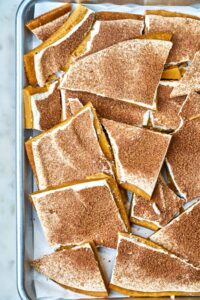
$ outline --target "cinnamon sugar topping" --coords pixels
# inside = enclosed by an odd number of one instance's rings
[[[200,288],[200,270],[178,258],[177,256],[173,255],[162,249],[158,249],[151,246],[143,242],[136,237],[131,235],[119,236],[118,252],[115,263],[114,269],[111,280],[111,284],[130,291],[147,292],[199,292]]]
[[[145,129],[139,128],[121,123],[119,123],[109,120],[104,119],[102,122],[105,128],[113,150],[118,175],[118,179],[121,184],[126,183],[137,187],[151,197],[154,189],[170,142],[171,136],[166,134],[163,134]]]
[[[86,182],[70,186],[68,186],[32,195],[31,197],[43,227],[47,239],[51,245],[70,245],[79,243],[85,240],[91,240],[95,242],[95,244],[107,247],[115,248],[117,244],[117,235],[119,231],[126,232],[128,231],[122,219],[110,186],[107,184],[106,180],[98,180],[96,181]]]
[[[47,130],[59,123],[60,123],[61,119],[61,101],[60,92],[58,89],[58,83],[54,82],[48,87],[48,91],[43,93],[37,93],[30,96],[31,98],[32,111],[33,119],[33,129],[42,130]]]
[[[172,43],[168,41],[152,40],[136,40],[138,39],[121,42],[105,49],[78,60],[72,65],[64,77],[61,83],[61,88],[85,92],[89,92],[94,94],[127,102],[148,108],[155,109],[156,105],[155,101],[157,88],[161,77],[165,62],[172,46]]]
[[[62,26],[67,19],[68,19],[70,12],[68,12],[63,15],[43,25],[37,27],[33,29],[32,28],[32,32],[41,40],[44,41],[48,39],[58,28]]]
[[[185,102],[184,103],[180,112],[180,116],[184,121],[188,121],[193,119],[199,116],[200,116],[200,94],[199,94],[195,92],[191,92],[187,97]]]
[[[183,200],[176,196],[176,194],[172,191],[169,188],[163,181],[163,179],[159,178],[151,200],[149,201],[140,196],[134,195],[133,201],[132,205],[131,216],[142,221],[147,221],[154,224],[158,227],[163,227],[174,217],[176,213],[178,213],[184,202]]]
[[[175,184],[180,194],[188,201],[189,201],[196,197],[200,196],[200,175],[199,171],[200,167],[199,159],[200,147],[200,133],[199,129],[200,123],[200,118],[185,123],[173,136],[171,144],[166,158],[171,177]]]
[[[90,244],[83,244],[76,247],[60,250],[36,260],[32,263],[33,267],[39,272],[43,274],[56,282],[72,289],[78,289],[84,291],[103,292],[107,293],[107,292],[99,267],[92,249]]]
[[[62,90],[64,95],[65,99],[70,98],[78,98],[81,102],[84,105],[91,102],[97,111],[98,115],[102,118],[110,119],[119,122],[125,123],[142,127],[147,125],[149,120],[149,111],[142,107],[136,106],[126,102],[101,96],[89,93],[78,91],[66,90]]]
[[[192,63],[185,73],[184,75],[179,82],[179,84],[175,87],[174,88],[171,94],[171,97],[175,97],[179,96],[188,95],[190,92],[195,91],[200,91],[200,51],[198,51],[194,56]]]
[[[163,247],[187,260],[194,265],[200,267],[200,252],[199,250],[200,242],[199,238],[200,234],[200,202],[198,202],[182,214],[160,230],[151,236],[151,240],[163,246]]]
[[[161,81],[159,87],[158,86],[157,99],[157,110],[152,112],[151,113],[151,118],[152,124],[154,128],[170,132],[175,130],[180,126],[181,120],[179,114],[180,111],[183,104],[185,100],[185,96],[180,97],[170,98],[170,95],[172,91],[174,86],[176,86],[176,82],[166,81]]]
[[[132,39],[137,37],[141,35],[144,27],[144,23],[143,20],[125,19],[121,19],[123,20],[96,21],[94,25],[93,29],[91,33],[91,39],[88,43],[87,51],[83,54],[90,54],[106,48],[119,42]]]
[[[65,120],[79,111],[83,106],[83,105],[76,96],[74,99],[73,97],[68,97],[66,92],[65,90],[61,90],[62,108],[62,119]],[[87,102],[88,104],[88,101]]]
[[[94,119],[93,110],[89,107],[85,107],[81,112],[73,117],[70,121],[61,123],[59,126],[55,127],[49,132],[47,132],[32,141],[32,149],[33,155],[39,187],[40,189],[44,189],[50,186],[58,185],[67,182],[75,181],[99,173],[103,173],[112,174],[111,164],[109,163],[104,154],[99,143],[95,127],[94,126]]]
[[[150,33],[167,31],[173,33],[172,40],[173,46],[166,63],[178,63],[192,60],[196,52],[200,47],[200,20],[193,19],[180,17],[165,17],[157,15],[145,15],[146,26],[146,30]]]

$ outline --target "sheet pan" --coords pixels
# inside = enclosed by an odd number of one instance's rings
[[[24,0],[19,7],[16,16],[16,134],[17,138],[16,153],[16,159],[17,175],[16,173],[17,199],[17,286],[21,299],[68,299],[81,299],[77,296],[71,298],[69,295],[54,297],[48,297],[45,293],[41,293],[41,297],[37,298],[36,294],[34,278],[34,272],[30,269],[29,263],[34,257],[34,251],[36,240],[34,237],[34,228],[37,217],[32,208],[28,196],[35,188],[33,176],[24,151],[24,142],[31,136],[35,134],[32,130],[24,130],[23,118],[23,107],[22,90],[26,83],[23,65],[23,54],[36,45],[36,41],[31,33],[24,28],[24,24],[38,14],[66,2],[61,0],[54,1]],[[93,9],[102,10],[99,8],[107,7],[107,10],[113,10],[113,5],[121,5],[122,11],[130,11],[131,4],[137,4],[142,6],[134,11],[139,13],[144,9],[144,5],[163,5],[168,6],[166,9],[175,10],[175,5],[182,6],[187,4],[189,10],[198,15],[200,14],[200,2],[189,0],[167,0],[159,1],[155,0],[149,1],[135,0],[113,0],[109,1],[103,0],[85,1],[87,6]],[[112,299],[125,299],[125,297],[116,295],[112,295]],[[180,11],[188,12],[187,8],[180,7]],[[133,230],[141,231],[141,228],[136,228]],[[142,235],[148,235],[147,231],[142,233]],[[188,299],[192,297],[185,297]],[[67,1],[73,3],[73,1]],[[37,254],[41,252],[39,250]]]

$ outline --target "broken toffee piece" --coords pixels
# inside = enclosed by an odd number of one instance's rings
[[[168,169],[170,180],[173,183],[176,190],[182,198],[183,197],[186,201],[192,200],[200,195],[200,160],[199,162],[200,148],[200,95],[196,93],[191,93],[187,98],[180,112],[180,116],[182,119],[182,125],[173,135],[171,143],[168,150],[166,158],[166,162]]]
[[[96,52],[118,43],[124,41],[133,39],[138,37],[143,34],[144,24],[144,16],[126,13],[104,12],[95,12],[95,18],[96,20],[94,24],[92,29],[89,34],[79,47],[83,48],[81,55],[88,55]]]
[[[151,111],[150,114],[150,118],[153,128],[163,131],[170,132],[174,131],[179,127],[181,123],[181,119],[179,115],[179,113],[184,103],[186,97],[184,96],[177,97],[173,98],[170,98],[170,95],[174,87],[178,85],[179,84],[175,81],[160,81],[157,94],[157,110],[155,111]]]
[[[47,12],[31,20],[25,24],[28,29],[36,36],[41,40],[44,41],[49,38],[52,34],[60,28],[68,18],[70,14],[71,10],[71,5],[70,3],[66,3],[66,4]]]
[[[60,123],[61,119],[61,109],[62,111],[61,103],[61,99],[60,92],[58,88],[59,81],[52,82],[54,83],[49,83],[45,86],[41,88],[42,87],[33,87],[29,86],[24,88],[23,92],[24,104],[25,124],[25,128],[30,129],[34,129],[42,131],[47,130],[59,123]]]
[[[61,88],[76,91],[87,92],[101,96],[110,98],[135,105],[141,106],[145,108],[156,109],[156,93],[165,63],[172,45],[171,41],[144,39],[134,39],[116,44],[98,52],[77,60],[75,62],[69,69],[61,81]],[[154,75],[152,78],[152,71]]]
[[[112,155],[111,150],[101,126],[97,117],[94,109],[91,104],[87,104],[83,109],[73,116],[65,121],[55,126],[47,131],[28,140],[25,144],[30,163],[38,184],[39,189],[45,189],[52,186],[83,179],[96,174],[103,173],[110,175],[113,175],[112,164]]]
[[[147,199],[151,199],[161,168],[163,164],[168,147],[170,143],[171,137],[170,135],[152,131],[109,120],[103,119],[102,123],[105,129],[112,148],[116,167],[117,177],[119,183],[122,187]]]
[[[190,66],[184,74],[183,76],[178,83],[178,85],[174,87],[174,88],[171,93],[171,97],[175,97],[187,95],[191,92],[197,91],[196,92],[200,91],[200,51],[199,51],[195,53],[194,58]]]
[[[69,60],[70,60],[72,52],[74,51],[89,31],[94,21],[94,12],[79,4],[70,16],[59,29],[55,32],[46,40],[41,44],[24,55],[24,61],[25,69],[28,80],[31,85],[35,85],[44,86],[50,75],[54,74],[56,72],[66,65]]]
[[[188,295],[199,294],[200,286],[200,269],[195,267],[169,252],[163,248],[152,242],[143,238],[129,234],[119,234],[117,254],[111,280],[109,287],[113,290],[126,295],[143,297],[147,296],[152,297],[180,295]]]
[[[180,210],[184,203],[183,199],[179,198],[167,185],[164,181],[164,179],[160,176],[158,180],[152,197],[150,201],[148,201],[142,197],[134,194],[133,197],[130,217],[131,221],[136,224],[155,230],[160,229],[158,228],[163,227],[171,221]]]
[[[46,237],[51,246],[66,245],[71,245],[79,243],[85,240],[92,240],[96,245],[105,247],[116,248],[117,244],[117,236],[119,231],[126,232],[130,230],[129,222],[120,192],[114,179],[110,177],[97,176],[94,180],[88,180],[78,181],[71,184],[67,184],[31,194],[31,200],[34,205],[37,212]]]
[[[147,126],[149,121],[149,114],[150,116],[149,110],[142,107],[132,105],[132,104],[114,99],[99,96],[94,94],[78,91],[67,90],[61,89],[63,113],[64,119],[69,113],[69,106],[72,107],[76,102],[76,108],[79,100],[79,106],[81,103],[84,105],[90,101],[95,108],[99,116],[99,117],[113,120],[119,122],[126,123],[132,125],[138,126],[140,127]]]
[[[172,41],[173,45],[166,63],[171,64],[176,64],[193,60],[195,53],[199,50],[200,46],[200,41],[199,43],[200,35],[200,18],[193,16],[169,11],[157,10],[147,10],[145,14],[146,33],[152,33],[161,31],[168,31],[173,34]]]
[[[41,273],[52,280],[58,284],[62,287],[73,292],[87,295],[97,297],[104,297],[108,296],[108,293],[104,277],[100,265],[96,251],[95,246],[91,243],[86,242],[79,245],[68,247],[62,248],[51,254],[42,257],[36,260],[31,263],[35,270]]]
[[[200,267],[200,251],[199,253],[200,241],[199,237],[200,235],[200,201],[193,205],[167,225],[151,236],[150,239],[154,242],[162,246],[169,251],[181,257],[191,263],[195,266]]]

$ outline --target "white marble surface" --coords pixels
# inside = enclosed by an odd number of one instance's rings
[[[15,52],[14,48],[15,32],[15,14],[20,1],[21,0],[12,0],[6,1],[0,0],[0,10],[1,14],[0,21],[0,27],[1,31],[0,36],[0,72],[1,76],[0,85],[0,148],[0,300],[12,300],[19,299],[16,288],[15,247],[16,243],[15,234],[16,229],[15,214],[15,204],[16,200],[15,193],[15,77],[14,73],[15,63]]]

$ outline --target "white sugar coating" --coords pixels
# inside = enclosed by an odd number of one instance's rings
[[[75,184],[76,185],[65,186],[46,191],[42,191],[39,193],[34,194],[31,196],[35,199],[38,199],[47,195],[53,194],[58,191],[72,190],[76,192],[86,189],[100,186],[104,186],[108,187],[108,185],[105,179],[100,179],[102,180],[97,180],[86,182]]]
[[[160,215],[161,213],[158,207],[155,202],[152,204],[152,206],[154,210],[157,215]]]
[[[101,21],[96,21],[92,29],[90,34],[90,38],[88,42],[87,41],[86,49],[84,53],[85,54],[90,51],[90,50],[92,46],[93,40],[97,34],[98,34],[100,29]]]
[[[39,130],[41,130],[40,121],[40,113],[37,108],[36,102],[39,100],[44,100],[48,98],[54,91],[57,84],[57,81],[55,81],[48,87],[48,91],[43,93],[37,93],[33,95],[31,95],[31,103],[33,118],[33,128]]]
[[[173,173],[173,169],[169,162],[167,158],[165,158],[165,160],[170,176],[175,187],[178,192],[182,198],[186,199],[187,197],[186,193],[182,193],[182,192],[180,188],[177,183]],[[183,122],[182,120],[180,127],[178,128],[182,127],[183,123]]]
[[[62,111],[62,120],[66,120],[68,116],[67,117],[67,113],[66,100],[67,100],[65,96],[65,90],[61,89],[60,92],[61,90],[61,97]]]

